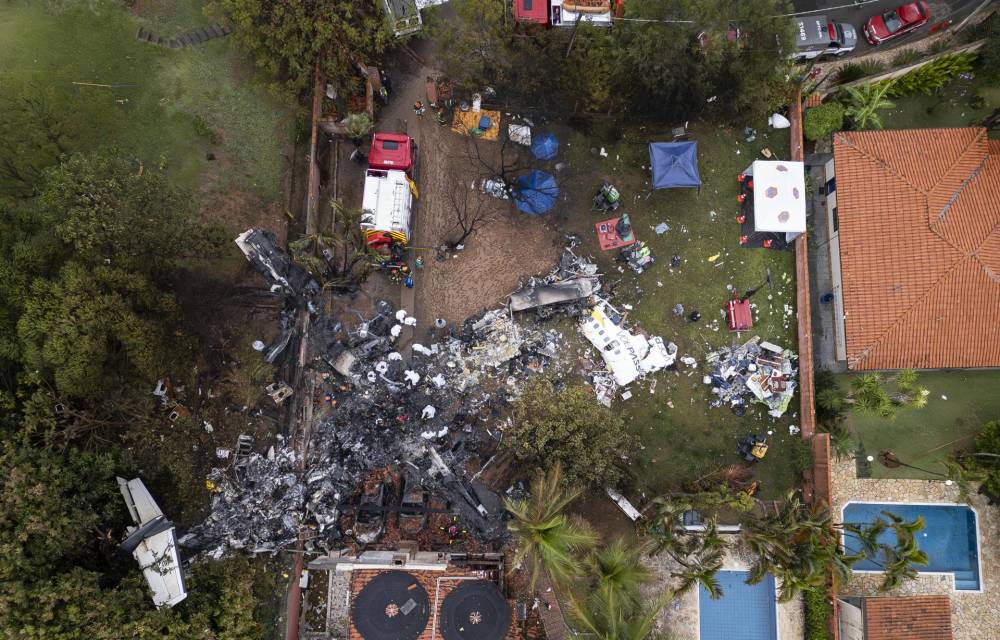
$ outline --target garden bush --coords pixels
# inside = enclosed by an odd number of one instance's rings
[[[829,102],[816,107],[807,109],[804,115],[803,131],[806,138],[813,141],[819,140],[842,128],[844,116],[844,106],[838,102]]]
[[[828,619],[831,614],[826,592],[821,589],[804,590],[805,626],[805,640],[828,640]]]
[[[996,456],[1000,456],[1000,420],[994,420],[986,423],[976,438],[975,445],[976,462],[985,475],[982,484],[983,488],[991,495],[1000,497],[1000,465]]]
[[[922,57],[922,53],[914,49],[908,48],[900,51],[892,58],[891,65],[894,67],[902,67],[914,63]]]
[[[888,94],[893,97],[912,95],[917,93],[932,94],[935,90],[944,86],[956,78],[959,74],[968,72],[972,70],[976,55],[971,53],[958,53],[941,57],[894,80]]]
[[[865,77],[880,73],[885,70],[885,64],[876,60],[870,59],[861,62],[859,65]]]
[[[938,54],[946,52],[954,44],[950,38],[943,38],[945,39],[938,40],[932,43],[928,48],[928,52],[932,54]]]
[[[847,63],[838,70],[836,79],[839,84],[842,84],[860,79],[865,75],[864,71],[860,64],[854,63]]]
[[[837,82],[841,84],[854,81],[869,76],[877,74],[885,70],[885,65],[875,60],[869,60],[858,63],[848,63],[841,67],[837,74]]]

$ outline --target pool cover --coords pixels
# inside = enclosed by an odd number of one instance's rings
[[[750,573],[741,571],[720,571],[715,575],[722,588],[723,596],[714,601],[703,586],[699,587],[700,640],[777,640],[775,604],[775,582],[773,576],[768,575],[757,585],[749,585],[744,582]]]
[[[441,633],[445,640],[503,640],[511,623],[510,607],[494,584],[481,580],[463,582],[445,597],[441,610]]]
[[[429,617],[429,599],[427,593],[414,576],[402,571],[389,571],[378,575],[362,588],[353,605],[351,619],[358,631],[365,640],[415,640],[426,628]]]

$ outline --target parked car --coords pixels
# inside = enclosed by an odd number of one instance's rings
[[[919,0],[898,7],[882,14],[874,16],[867,21],[863,28],[866,39],[873,46],[901,36],[922,26],[930,20],[931,13],[927,3],[923,0]]]
[[[854,50],[857,43],[857,36],[856,29],[850,24],[828,21],[825,16],[799,18],[794,21],[796,26],[796,50],[792,57],[798,62],[813,59],[826,55],[830,55],[840,57]]]

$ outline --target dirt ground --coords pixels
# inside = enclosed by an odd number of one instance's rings
[[[556,265],[560,252],[561,235],[542,219],[529,217],[517,212],[511,202],[494,199],[477,192],[473,196],[481,199],[489,221],[467,240],[463,251],[454,253],[441,260],[436,259],[436,248],[455,234],[455,216],[449,209],[448,192],[459,182],[470,185],[486,174],[470,162],[466,138],[436,123],[430,111],[418,118],[411,107],[416,100],[426,100],[424,79],[434,70],[402,55],[400,64],[391,70],[394,92],[389,103],[378,115],[376,130],[405,130],[417,141],[419,153],[417,182],[420,194],[414,213],[412,248],[423,259],[425,267],[415,271],[414,308],[407,310],[418,319],[415,340],[427,335],[436,318],[443,318],[453,325],[484,309],[499,306],[524,277],[547,272]],[[340,196],[360,201],[361,167],[348,161],[342,164],[339,174]],[[394,291],[384,274],[374,273],[364,285],[364,292],[373,298]],[[480,141],[482,156],[488,160],[500,150],[497,142]],[[425,42],[419,53],[430,60],[432,53]]]

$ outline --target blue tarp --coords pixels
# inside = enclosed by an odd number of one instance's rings
[[[553,176],[546,172],[535,170],[527,174],[520,176],[516,179],[516,185],[513,190],[513,196],[517,209],[527,214],[535,216],[544,214],[554,206],[559,194],[559,189]]]
[[[531,146],[531,150],[533,155],[540,160],[547,161],[556,157],[559,149],[559,143],[555,135],[551,133],[544,133],[533,138]]]
[[[658,142],[650,143],[649,147],[652,170],[652,187],[656,189],[669,188],[700,187],[702,183],[699,175],[697,159],[697,143],[693,141],[683,142]]]

